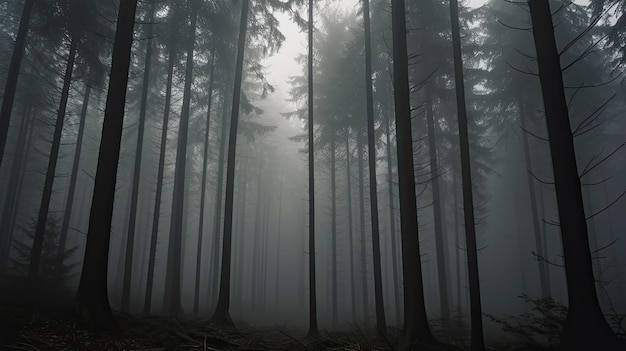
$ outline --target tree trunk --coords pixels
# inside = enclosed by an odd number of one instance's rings
[[[153,26],[155,11],[155,4],[152,2],[148,16],[148,29],[146,35],[148,39],[147,44],[142,82],[142,90],[141,94],[137,141],[136,145],[131,194],[130,213],[125,252],[124,271],[121,302],[121,313],[130,313],[130,294],[133,265],[134,243],[138,203],[143,144],[146,117],[148,94],[149,90],[153,48]]]
[[[384,306],[382,282],[382,274],[380,254],[379,224],[378,211],[376,168],[376,152],[374,136],[374,113],[372,81],[372,62],[369,0],[363,0],[363,9],[365,45],[365,71],[367,114],[368,156],[370,203],[370,215],[372,230],[372,237],[373,259],[374,283],[375,306],[376,312],[376,326],[379,333],[386,333],[386,322],[384,310]]]
[[[146,295],[144,302],[144,314],[149,315],[151,311],[152,292],[153,288],[155,262],[156,258],[156,249],[160,217],[162,193],[168,130],[172,92],[173,72],[174,65],[176,58],[177,43],[179,34],[179,25],[177,17],[180,2],[176,2],[174,7],[170,25],[170,35],[167,72],[166,91],[164,106],[164,113],[160,145],[158,169],[157,174],[155,201],[151,236],[147,277]]]
[[[529,0],[529,4],[545,111],[553,169],[560,224],[568,292],[569,307],[567,317],[561,335],[561,349],[566,350],[614,350],[623,349],[605,319],[600,308],[594,282],[586,219],[584,209],[580,182],[563,83],[560,61],[560,55],[557,49],[549,3],[542,0]]]
[[[181,297],[181,272],[183,225],[186,171],[188,130],[190,111],[191,89],[193,78],[195,37],[199,0],[190,0],[191,10],[190,38],[187,44],[187,52],[185,76],[185,83],[183,93],[183,100],[180,118],[176,156],[176,164],[174,178],[174,186],[169,245],[172,255],[168,255],[168,260],[166,276],[166,282],[171,292],[164,302],[164,313],[176,316],[182,314]]]
[[[404,289],[404,344],[408,349],[419,342],[434,342],[426,314],[420,255],[414,172],[413,149],[408,73],[408,59],[406,37],[405,0],[392,0],[393,72],[397,143],[399,192],[401,221],[402,253]]]
[[[351,308],[353,321],[356,321],[356,296],[354,266],[354,255],[353,232],[352,207],[352,196],[351,173],[350,159],[351,155],[349,139],[349,127],[346,131],[346,162],[347,184],[348,220],[349,232],[349,248],[350,270],[350,286]]]
[[[239,222],[238,229],[236,232],[238,236],[238,253],[236,261],[237,262],[236,283],[235,293],[236,295],[235,300],[238,305],[242,306],[243,302],[243,293],[244,289],[243,282],[244,269],[245,245],[246,221],[247,189],[247,174],[248,172],[247,161],[246,159],[240,173],[241,174],[239,192],[239,204],[238,208],[239,214]],[[242,311],[241,307],[240,308],[240,314]]]
[[[218,292],[218,283],[220,248],[219,249],[220,237],[220,231],[222,220],[222,213],[224,166],[224,162],[226,150],[226,136],[228,124],[227,117],[228,106],[226,102],[226,93],[223,93],[222,118],[218,164],[217,166],[218,170],[216,197],[213,220],[213,240],[212,271],[210,279],[209,293],[211,304],[217,298]]]
[[[400,297],[399,286],[400,286],[398,273],[396,239],[395,214],[394,206],[393,183],[392,162],[390,134],[390,115],[388,114],[385,120],[386,126],[386,144],[387,166],[387,178],[388,188],[389,210],[390,233],[391,245],[392,267],[393,280],[394,302],[397,324],[401,325]],[[390,112],[388,108],[386,112]]]
[[[280,280],[279,278],[280,274],[280,260],[281,248],[280,244],[281,234],[282,204],[283,188],[283,184],[284,176],[281,169],[281,180],[279,194],[278,216],[277,225],[277,234],[276,257],[275,290],[275,295],[274,308],[279,311]]]
[[[336,195],[336,132],[332,131],[330,146],[331,148],[331,277],[332,280],[331,285],[331,297],[332,325],[333,329],[337,328],[338,321],[337,302],[337,216],[336,212],[337,208],[336,203],[337,202]]]
[[[71,40],[68,60],[66,67],[62,91],[53,137],[48,163],[44,185],[41,204],[39,210],[34,239],[31,253],[29,271],[29,277],[33,278],[38,276],[44,238],[50,202],[51,200],[56,168],[61,141],[63,126],[68,99],[78,42],[78,30],[74,29],[71,35]]]
[[[118,329],[117,325],[110,308],[107,291],[107,269],[116,180],[122,132],[124,111],[133,36],[134,21],[137,4],[137,0],[121,0],[119,7],[116,32],[113,50],[111,71],[97,168],[82,272],[76,298],[75,307],[80,321],[96,329]]]
[[[365,211],[364,207],[365,203],[364,190],[363,154],[363,148],[362,141],[363,131],[360,125],[357,130],[357,146],[358,168],[359,206],[359,218],[360,224],[359,228],[360,232],[360,248],[361,284],[363,316],[363,323],[367,328],[369,325],[369,315],[368,292],[367,264],[366,245],[365,218]]]
[[[455,248],[456,276],[456,280],[457,294],[456,298],[457,306],[457,315],[459,323],[461,325],[463,307],[462,294],[465,288],[461,283],[461,278],[462,274],[461,267],[463,266],[461,263],[461,247],[460,240],[461,236],[459,228],[460,225],[459,220],[459,216],[458,185],[458,167],[457,162],[453,162],[452,167],[454,204],[454,210],[455,242],[456,250]]]
[[[457,108],[461,163],[461,172],[463,196],[464,216],[468,264],[468,273],[470,293],[470,304],[471,334],[470,347],[472,351],[481,351],[485,349],[483,332],[479,274],[478,267],[478,259],[476,243],[475,221],[473,203],[473,191],[472,187],[469,142],[464,86],[462,53],[460,37],[460,31],[457,0],[450,0],[450,13],[452,29],[455,85]]]
[[[309,165],[308,169],[309,195],[309,329],[308,336],[313,337],[318,337],[317,312],[316,296],[315,253],[315,221],[314,190],[314,142],[313,87],[313,13],[313,0],[309,0],[308,3],[308,157]]]
[[[437,267],[441,316],[444,321],[448,321],[450,318],[449,299],[447,285],[447,270],[445,256],[445,252],[444,235],[442,219],[442,207],[439,183],[439,170],[437,152],[437,146],[433,112],[432,95],[429,82],[426,87],[426,114],[428,133],[430,164],[430,172],[432,191],[435,237],[435,241],[437,260]]]
[[[91,92],[91,86],[86,84],[82,105],[80,117],[78,133],[77,134],[76,145],[72,167],[67,198],[65,208],[57,254],[60,258],[64,254],[66,245],[73,205],[77,180],[83,141],[86,118]]]
[[[544,298],[551,297],[550,287],[550,283],[547,276],[547,269],[545,261],[544,251],[542,238],[538,215],[536,193],[533,180],[531,174],[532,168],[532,164],[530,156],[530,148],[528,140],[525,107],[523,99],[518,97],[517,101],[519,117],[522,130],[522,135],[525,163],[527,171],[527,181],[530,200],[532,220],[533,224],[534,237],[536,246],[536,250],[540,282],[541,296]]]
[[[250,290],[251,294],[251,307],[254,309],[258,300],[258,278],[259,256],[262,222],[262,206],[261,198],[262,192],[261,193],[263,177],[262,149],[259,153],[259,158],[257,180],[257,185],[255,217],[255,224],[254,237],[252,249],[251,275],[251,286]]]
[[[10,63],[3,97],[2,106],[0,110],[0,167],[2,164],[3,157],[6,144],[12,109],[17,88],[17,85],[21,63],[24,54],[30,19],[35,0],[26,0],[24,6],[21,17],[17,35]]]
[[[233,201],[236,146],[240,104],[245,42],[247,30],[247,23],[249,8],[249,0],[242,0],[242,7],[239,31],[237,56],[231,116],[227,166],[225,206],[224,223],[224,232],[221,267],[219,295],[215,314],[211,317],[211,321],[218,324],[232,326],[233,324],[229,314],[230,296],[230,278],[232,231]]]
[[[10,177],[8,183],[7,193],[4,199],[4,203],[2,215],[0,222],[0,273],[6,270],[9,259],[13,236],[13,229],[12,224],[17,212],[16,203],[18,199],[18,192],[20,180],[24,177],[22,169],[22,165],[26,163],[25,155],[27,146],[26,142],[32,111],[32,107],[24,106],[17,143],[15,155],[12,161]]]
[[[202,235],[204,227],[204,219],[207,176],[209,142],[210,122],[214,76],[215,54],[215,50],[213,50],[211,58],[210,74],[208,92],[208,102],[206,124],[204,138],[204,149],[201,184],[200,207],[198,233],[197,256],[195,280],[194,309],[194,316],[198,317],[199,309],[200,281],[202,246]]]

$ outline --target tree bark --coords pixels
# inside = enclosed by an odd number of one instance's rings
[[[1,166],[5,149],[12,110],[17,88],[17,84],[22,60],[24,55],[30,19],[35,0],[26,0],[24,6],[22,13],[10,64],[3,96],[2,106],[0,110],[0,166]]]
[[[125,254],[123,284],[122,288],[121,307],[121,312],[126,313],[130,313],[130,295],[133,265],[134,243],[138,205],[138,199],[143,148],[143,142],[145,127],[146,116],[152,59],[153,49],[153,26],[155,11],[155,3],[152,3],[148,15],[148,29],[146,35],[148,37],[142,82],[142,88],[140,104],[140,109],[138,125],[138,132],[135,153],[135,158],[131,191],[130,216],[128,226]]]
[[[365,202],[364,191],[363,153],[363,147],[362,142],[363,130],[360,124],[357,130],[357,142],[358,172],[359,180],[358,178],[359,196],[359,216],[360,224],[359,228],[360,232],[360,251],[361,281],[362,285],[361,288],[362,296],[363,318],[364,326],[369,327],[369,315],[368,292],[367,264],[366,255],[366,243],[365,220],[365,211],[364,206]]]
[[[242,0],[241,20],[240,20],[236,67],[231,116],[227,166],[225,206],[224,223],[224,232],[221,267],[219,295],[215,312],[210,321],[218,324],[232,326],[234,325],[230,317],[229,311],[230,303],[230,290],[232,231],[233,203],[236,145],[238,127],[243,67],[248,14],[249,10],[249,0]]]
[[[351,155],[349,139],[349,127],[346,131],[346,163],[347,185],[348,218],[349,233],[349,248],[350,270],[350,286],[351,308],[353,321],[356,321],[356,292],[355,285],[354,262],[353,225],[352,212],[352,196],[351,173],[350,159]]]
[[[108,299],[107,288],[107,270],[111,227],[117,171],[122,133],[124,110],[133,37],[134,20],[137,4],[137,0],[121,0],[119,7],[117,25],[112,57],[112,64],[97,168],[83,266],[75,304],[79,321],[97,329],[117,329],[117,323],[112,314]]]
[[[380,252],[379,224],[376,170],[376,152],[374,136],[374,108],[372,82],[372,59],[371,40],[369,0],[363,0],[363,11],[365,38],[365,70],[367,117],[368,153],[370,205],[370,215],[372,230],[373,263],[374,279],[374,291],[376,315],[376,328],[379,333],[386,333],[386,322],[384,308],[384,304],[382,282],[382,274]]]
[[[332,131],[330,144],[331,152],[331,280],[331,298],[332,324],[334,330],[338,326],[337,296],[337,217],[336,210],[337,210],[336,187],[336,132]]]
[[[425,307],[419,244],[419,237],[414,174],[413,147],[411,121],[411,113],[408,76],[408,59],[406,39],[406,31],[405,6],[404,0],[391,0],[392,14],[393,58],[394,95],[396,122],[399,192],[401,221],[402,253],[404,290],[404,338],[403,342],[408,349],[419,342],[430,343],[435,341],[429,326]]]
[[[172,255],[168,257],[166,277],[166,284],[169,285],[170,293],[164,302],[164,313],[177,316],[182,314],[181,297],[181,272],[183,225],[186,172],[188,130],[190,111],[191,89],[193,78],[195,37],[199,0],[189,0],[191,7],[190,39],[187,43],[187,52],[185,76],[185,83],[183,91],[183,100],[180,118],[176,156],[176,164],[174,178],[174,185],[169,244]]]
[[[541,0],[528,0],[529,5],[537,58],[539,76],[542,90],[550,148],[551,152],[565,266],[569,306],[567,316],[561,335],[561,350],[614,350],[623,349],[604,317],[600,308],[594,282],[586,219],[584,210],[580,180],[576,160],[573,138],[564,90],[560,59],[555,40],[551,11],[549,2]]]
[[[62,91],[51,147],[43,190],[42,199],[39,210],[34,239],[31,253],[29,271],[29,277],[33,278],[38,276],[44,238],[52,192],[61,140],[66,109],[68,100],[77,48],[79,31],[75,28],[71,34],[71,40],[68,59],[66,66]]]
[[[464,218],[466,237],[466,249],[468,261],[468,273],[470,293],[470,306],[471,334],[470,347],[472,351],[480,351],[485,350],[482,320],[482,312],[480,292],[480,284],[478,266],[478,259],[476,243],[475,221],[473,203],[473,191],[472,187],[469,142],[464,84],[462,53],[457,0],[450,0],[450,13],[452,29],[455,85],[461,162],[461,172],[463,196]]]
[[[195,283],[194,306],[194,316],[198,317],[199,309],[200,281],[202,246],[202,235],[204,227],[204,220],[207,174],[209,141],[210,123],[214,78],[215,51],[214,49],[211,56],[210,77],[208,91],[208,101],[206,123],[204,138],[204,146],[203,163],[201,183],[200,208],[198,231],[197,257],[196,264]]]

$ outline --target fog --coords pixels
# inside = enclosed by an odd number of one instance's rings
[[[236,79],[241,2],[193,0],[188,1],[143,1],[137,5],[120,143],[112,211],[106,275],[107,299],[114,313],[208,319],[214,314],[224,277],[222,264],[227,217],[232,215],[229,278],[230,316],[236,326],[310,328],[310,253],[315,252],[317,319],[322,331],[370,330],[377,324],[375,242],[380,245],[382,299],[387,325],[403,329],[405,308],[403,270],[418,275],[416,267],[404,267],[398,154],[391,9],[389,1],[370,1],[371,28],[375,191],[378,212],[372,214],[367,124],[366,65],[361,1],[315,2],[313,44],[313,87],[315,247],[309,247],[309,198],[307,32],[306,2],[250,1],[238,113],[233,113],[233,89]],[[35,3],[16,87],[1,85],[4,111],[11,88],[4,152],[0,165],[0,264],[6,289],[13,277],[39,277],[61,282],[74,295],[81,285],[88,238],[98,217],[106,223],[108,214],[97,209],[95,191],[99,162],[111,149],[101,137],[112,92],[111,56],[115,51],[118,2],[61,0]],[[565,156],[551,153],[542,86],[530,14],[525,2],[461,1],[459,12],[462,59],[482,315],[487,343],[509,338],[498,321],[532,311],[539,299],[548,298],[565,307],[569,304],[561,224],[574,218],[560,218],[552,160]],[[551,4],[581,188],[597,299],[612,332],[624,336],[626,223],[625,113],[623,0],[616,5],[554,0]],[[467,337],[472,326],[461,158],[450,9],[448,1],[406,2],[411,131],[420,260],[426,315],[436,335],[445,334],[453,324]],[[9,81],[25,1],[0,1],[0,82]],[[228,209],[227,165],[233,115],[238,115],[231,215]],[[378,235],[373,235],[372,216],[378,218]]]

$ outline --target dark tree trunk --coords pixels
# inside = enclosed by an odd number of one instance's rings
[[[314,190],[314,142],[313,87],[313,0],[309,0],[308,3],[308,157],[309,165],[308,169],[309,195],[309,332],[309,336],[314,337],[318,337],[317,312],[316,296],[315,253],[315,221]]]
[[[202,235],[204,227],[204,219],[207,175],[209,142],[210,122],[214,77],[215,51],[213,51],[211,58],[210,77],[208,91],[208,102],[206,124],[204,138],[204,145],[203,163],[201,183],[200,208],[198,230],[198,237],[195,282],[194,307],[194,316],[198,317],[199,309],[200,281],[202,246]]]
[[[463,196],[464,218],[466,237],[466,249],[468,261],[468,270],[470,297],[471,338],[470,345],[472,351],[480,351],[485,349],[483,332],[479,274],[476,242],[475,221],[473,203],[473,191],[472,187],[469,142],[464,86],[463,66],[457,0],[450,0],[450,13],[452,30],[455,85],[457,108],[461,163],[461,172]]]
[[[566,350],[623,350],[618,344],[617,338],[609,326],[601,311],[595,287],[586,221],[581,190],[581,184],[577,167],[573,138],[563,84],[559,53],[556,44],[549,2],[541,0],[528,0],[529,4],[545,111],[553,168],[567,283],[569,307],[567,316],[561,335],[561,349]]]
[[[250,290],[251,294],[251,305],[254,309],[258,300],[258,275],[260,242],[262,233],[261,234],[262,222],[262,210],[263,210],[261,198],[262,192],[261,192],[263,181],[263,175],[262,150],[259,153],[259,158],[257,180],[257,185],[255,217],[255,224],[254,237],[252,249],[253,253],[252,252],[251,273],[252,274],[251,281],[251,286]]]
[[[247,185],[247,177],[248,169],[246,160],[241,170],[240,184],[239,189],[239,204],[238,208],[239,214],[239,222],[238,229],[236,232],[238,236],[238,253],[236,261],[237,263],[237,267],[235,288],[236,298],[235,296],[236,303],[240,306],[242,306],[243,300],[243,294],[244,286],[243,288],[244,263],[243,265],[244,258],[246,225]],[[243,311],[240,307],[240,313]]]
[[[153,218],[148,265],[147,278],[146,294],[144,302],[144,314],[149,315],[151,311],[152,292],[153,288],[157,241],[160,218],[161,205],[163,182],[169,120],[172,93],[173,73],[174,65],[176,58],[177,43],[179,34],[179,25],[177,16],[179,11],[179,6],[180,2],[177,1],[174,7],[170,25],[170,34],[167,71],[166,92],[164,104],[164,114],[160,144],[159,159],[156,186],[155,203],[153,213]]]
[[[69,54],[64,77],[64,81],[58,110],[48,163],[44,185],[41,204],[39,210],[34,239],[30,258],[29,277],[33,278],[38,276],[44,238],[50,202],[51,200],[56,168],[61,141],[63,126],[67,105],[77,47],[79,39],[79,34],[78,30],[74,29],[71,35],[71,40]]]
[[[117,323],[112,314],[108,299],[107,288],[107,273],[109,246],[116,180],[122,132],[124,111],[133,36],[134,21],[137,4],[137,0],[121,0],[119,7],[116,32],[113,50],[111,71],[97,168],[82,272],[76,298],[75,304],[77,315],[81,322],[98,329],[117,329]]]
[[[409,348],[420,342],[435,342],[430,329],[426,313],[422,280],[422,271],[420,259],[419,238],[415,187],[411,119],[411,113],[408,76],[408,59],[406,37],[405,0],[392,0],[393,70],[397,144],[399,191],[401,222],[402,252],[404,291],[404,345]]]
[[[337,298],[337,217],[336,210],[337,208],[336,189],[336,134],[333,130],[331,137],[330,148],[331,146],[331,272],[332,280],[331,285],[332,323],[333,329],[336,329],[338,323]]]
[[[524,102],[522,98],[518,97],[517,101],[519,117],[522,130],[522,136],[524,152],[524,156],[527,173],[527,180],[530,202],[534,236],[536,247],[536,252],[538,256],[544,256],[544,251],[541,230],[539,223],[536,193],[533,179],[531,174],[532,168],[532,164],[530,156],[530,148],[528,140],[526,120],[527,116],[526,115]],[[546,257],[537,258],[539,272],[541,295],[544,298],[551,297],[550,287],[550,283],[547,276],[547,269],[545,261],[543,259]]]
[[[229,312],[230,302],[230,290],[232,231],[233,201],[235,166],[236,147],[239,113],[245,44],[247,29],[247,23],[249,8],[249,0],[242,0],[241,20],[240,20],[235,78],[233,94],[228,152],[225,203],[224,226],[224,232],[222,256],[219,293],[218,300],[215,312],[211,319],[212,322],[223,325],[233,325]]]
[[[368,156],[370,203],[370,215],[372,230],[373,263],[374,279],[374,289],[376,316],[376,326],[379,333],[386,333],[386,322],[384,310],[384,306],[382,282],[382,274],[380,254],[379,224],[377,191],[376,168],[376,152],[374,136],[374,110],[372,80],[372,62],[369,0],[363,0],[363,9],[365,40],[365,71],[367,114]]]
[[[218,172],[217,184],[213,222],[213,239],[212,272],[210,279],[209,294],[210,292],[211,305],[218,295],[218,285],[220,249],[219,247],[220,239],[220,231],[222,220],[222,216],[224,165],[224,161],[226,154],[226,136],[228,124],[227,116],[228,106],[226,102],[226,93],[223,93],[222,109],[223,107],[219,151],[218,166],[217,164]]]
[[[7,193],[4,199],[4,203],[2,217],[0,220],[0,272],[3,272],[7,267],[9,259],[11,246],[13,238],[13,228],[12,224],[17,212],[16,203],[19,198],[18,195],[19,184],[23,175],[22,165],[26,163],[25,153],[26,153],[28,131],[32,108],[24,105],[15,154],[13,158],[11,166],[11,172],[8,183]]]
[[[363,160],[363,148],[362,141],[363,131],[360,124],[357,130],[357,146],[358,168],[359,206],[359,216],[360,224],[359,228],[360,232],[360,252],[361,279],[362,287],[361,285],[363,314],[363,320],[365,327],[369,326],[369,315],[368,292],[367,264],[366,245],[365,218],[365,210],[364,183]]]
[[[24,6],[21,17],[17,35],[9,68],[3,97],[2,106],[0,110],[0,167],[2,164],[3,156],[6,144],[12,109],[16,92],[20,68],[25,49],[30,19],[35,0],[26,0]]]
[[[174,188],[169,243],[171,253],[168,257],[166,280],[170,293],[164,301],[164,313],[172,315],[182,315],[181,296],[181,272],[183,225],[186,171],[188,130],[190,110],[191,88],[193,78],[195,37],[198,8],[198,0],[189,0],[191,7],[191,23],[189,29],[190,36],[187,43],[187,52],[185,76],[185,84],[183,92],[183,100],[180,118],[176,156],[176,164],[174,178]]]
[[[464,266],[461,263],[461,246],[460,242],[461,236],[459,228],[460,225],[459,220],[459,212],[458,189],[458,166],[456,161],[454,161],[452,167],[452,171],[453,181],[452,181],[454,200],[454,206],[453,210],[454,215],[455,237],[455,245],[456,279],[457,294],[456,298],[457,306],[457,315],[459,323],[461,322],[463,306],[462,293],[466,288],[461,284],[461,278],[462,272],[460,268]]]
[[[130,313],[130,297],[133,265],[134,243],[138,205],[138,201],[143,144],[150,79],[153,49],[153,25],[155,14],[155,4],[152,2],[147,21],[148,25],[148,29],[146,35],[148,39],[147,44],[142,82],[142,88],[140,104],[140,109],[138,125],[138,132],[135,153],[135,158],[131,190],[130,215],[128,226],[125,254],[123,283],[122,287],[121,308],[121,312],[126,313]]]
[[[350,271],[350,286],[351,308],[353,322],[356,321],[356,292],[355,285],[354,262],[353,225],[352,212],[352,197],[351,172],[350,159],[351,155],[349,139],[349,127],[346,131],[346,163],[347,185],[348,218],[349,233],[349,249]]]
[[[86,118],[91,92],[91,86],[86,84],[82,105],[76,143],[76,147],[72,167],[67,198],[65,208],[58,248],[57,253],[58,257],[64,255],[73,205],[80,161]]]
[[[391,247],[392,270],[393,278],[394,304],[396,316],[397,324],[402,325],[401,319],[400,300],[398,268],[397,264],[398,260],[396,241],[395,213],[394,206],[393,181],[391,145],[390,136],[391,133],[390,128],[390,113],[385,120],[386,126],[386,144],[387,166],[387,178],[388,188],[389,210],[390,233]]]
[[[437,152],[437,147],[434,118],[433,114],[432,95],[430,89],[430,85],[426,85],[426,114],[428,133],[430,164],[430,171],[432,191],[436,251],[437,259],[437,267],[441,316],[444,321],[448,321],[450,318],[449,299],[447,285],[447,270],[445,256],[445,252],[444,235],[442,219],[442,207],[439,183],[439,170]]]

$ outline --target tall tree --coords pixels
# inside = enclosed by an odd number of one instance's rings
[[[142,85],[138,126],[138,131],[135,152],[135,159],[133,171],[131,190],[131,200],[126,245],[121,304],[121,311],[125,313],[130,312],[130,295],[133,265],[133,253],[139,193],[140,177],[143,148],[143,143],[145,127],[148,97],[153,50],[153,24],[155,16],[156,6],[153,1],[148,11],[146,25],[148,26],[146,34],[148,39],[146,49],[144,64],[144,70],[142,80]]]
[[[530,11],[540,81],[542,90],[553,170],[559,216],[567,285],[569,307],[561,336],[561,350],[621,350],[624,346],[618,344],[618,340],[605,319],[600,308],[595,287],[587,227],[573,138],[569,117],[568,106],[564,92],[563,77],[560,61],[560,54],[557,48],[551,11],[549,2],[540,0],[528,0]]]
[[[11,60],[9,66],[9,70],[5,87],[2,104],[0,111],[0,167],[2,164],[3,157],[6,144],[12,109],[17,87],[18,78],[22,60],[24,54],[29,26],[30,19],[35,1],[36,0],[26,0],[24,6],[22,13],[15,43]]]
[[[372,87],[372,57],[369,0],[363,0],[363,9],[365,48],[365,84],[366,88],[367,120],[368,152],[369,186],[370,194],[370,215],[372,231],[374,279],[374,286],[376,317],[376,326],[379,333],[386,333],[386,327],[382,283],[382,274],[380,254],[379,224],[376,170],[376,149],[375,144],[373,88]]]
[[[164,311],[169,314],[178,315],[182,313],[181,298],[181,272],[183,224],[183,212],[185,193],[185,180],[187,157],[187,145],[191,98],[191,87],[193,80],[195,37],[199,0],[189,0],[190,7],[190,16],[189,37],[186,48],[187,54],[185,69],[185,83],[183,91],[183,101],[181,109],[176,156],[176,164],[174,178],[174,188],[168,252],[168,262],[166,276],[166,291],[164,305]]]
[[[396,122],[399,191],[401,224],[403,276],[404,286],[404,344],[409,348],[419,342],[430,343],[435,341],[430,329],[426,313],[420,256],[414,171],[413,150],[408,72],[408,58],[406,38],[407,31],[405,13],[405,0],[391,0],[392,16],[394,97]]]
[[[232,237],[232,228],[234,181],[236,146],[240,104],[242,92],[241,90],[242,82],[244,54],[247,30],[249,6],[249,0],[242,0],[242,4],[239,31],[232,106],[228,150],[224,224],[224,231],[219,290],[218,300],[215,312],[211,318],[212,322],[223,325],[234,325],[229,313],[230,303],[230,276]]]
[[[137,5],[137,0],[121,0],[119,6],[116,31],[112,57],[112,64],[103,125],[101,142],[96,173],[94,189],[82,272],[77,293],[75,305],[79,319],[84,323],[96,328],[109,329],[117,329],[117,324],[112,314],[108,299],[107,288],[107,269],[117,170],[119,160],[126,92],[131,55],[134,22]]]
[[[485,349],[483,332],[480,293],[480,284],[478,272],[478,263],[473,199],[472,178],[471,172],[468,127],[466,106],[460,31],[457,0],[450,0],[450,17],[452,30],[455,86],[461,162],[461,171],[465,228],[468,264],[468,270],[470,297],[470,305],[471,335],[470,346],[472,351],[481,351]]]

